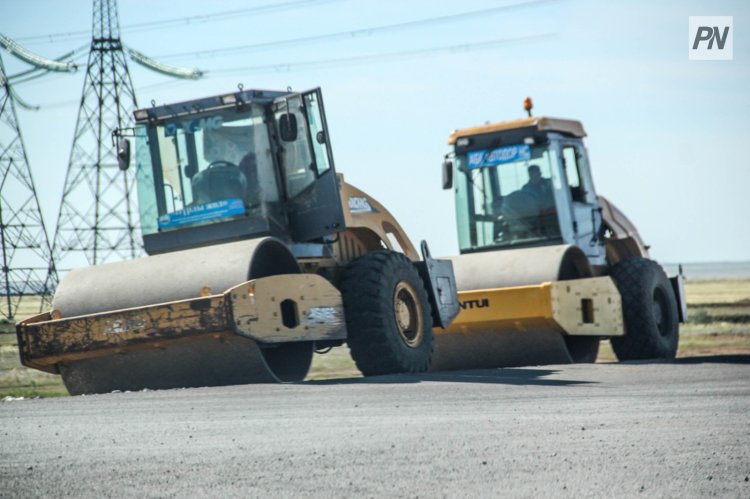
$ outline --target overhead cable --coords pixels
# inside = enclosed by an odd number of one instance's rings
[[[65,63],[45,58],[34,53],[24,48],[14,41],[0,33],[0,45],[13,55],[26,62],[36,67],[45,69],[50,71],[65,72],[75,72],[79,67],[72,63]]]
[[[193,69],[181,68],[165,64],[155,60],[149,57],[144,54],[129,47],[125,47],[133,61],[147,68],[166,75],[183,79],[198,79],[203,76],[203,72],[198,69]]]
[[[306,45],[317,42],[352,39],[434,25],[454,22],[478,17],[482,17],[521,8],[531,7],[556,1],[554,0],[533,0],[483,9],[464,12],[424,19],[420,19],[398,23],[324,34],[230,47],[167,54],[156,56],[161,60],[189,59],[227,55],[302,45]]]
[[[239,73],[248,74],[283,72],[316,69],[327,67],[350,65],[361,63],[378,62],[389,60],[404,59],[426,56],[438,55],[444,53],[448,54],[481,50],[485,50],[518,43],[539,41],[552,38],[556,34],[550,33],[531,35],[447,46],[414,50],[338,58],[318,60],[293,62],[210,70],[215,74],[235,74]]]
[[[292,0],[288,2],[267,4],[249,8],[176,18],[131,24],[121,26],[120,32],[138,32],[159,29],[166,27],[182,25],[191,25],[233,19],[250,15],[258,15],[275,12],[309,7],[343,0]],[[30,36],[17,38],[17,40],[31,44],[56,42],[61,40],[82,39],[91,36],[90,30],[80,30],[76,31]]]

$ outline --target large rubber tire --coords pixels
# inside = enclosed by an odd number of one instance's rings
[[[679,324],[677,302],[669,280],[661,267],[651,260],[635,257],[618,262],[612,269],[610,275],[614,280],[621,295],[626,335],[610,339],[614,351],[620,361],[662,358],[663,359],[675,359],[679,340]]]
[[[340,286],[344,304],[348,336],[347,342],[353,359],[363,375],[370,376],[387,374],[424,372],[429,368],[433,350],[433,339],[431,309],[423,282],[411,261],[402,254],[390,251],[375,251],[354,260],[346,269]]]

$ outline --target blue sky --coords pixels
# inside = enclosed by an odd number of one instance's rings
[[[200,81],[174,81],[128,61],[140,106],[224,93],[243,83],[245,88],[323,88],[337,169],[351,182],[380,200],[401,222],[414,243],[427,238],[435,255],[458,253],[452,192],[440,190],[440,167],[451,129],[521,117],[523,97],[533,96],[536,114],[579,119],[584,123],[597,191],[612,200],[637,224],[655,259],[667,262],[750,260],[750,169],[748,117],[750,113],[750,3],[741,1],[609,2],[574,0],[540,2],[496,13],[407,29],[221,56],[216,54],[175,56],[179,54],[354,30],[522,3],[518,1],[338,0],[322,1],[298,8],[208,22],[181,23],[157,31],[127,28],[136,24],[274,4],[270,1],[119,0],[122,43],[165,62],[208,71]],[[19,110],[19,118],[47,226],[52,231],[57,215],[85,71],[85,58],[81,71],[72,75],[51,75],[16,87],[23,100],[43,106],[39,112]],[[0,4],[0,32],[51,59],[88,43],[87,36],[58,38],[54,42],[23,39],[37,35],[83,31],[91,28],[91,1],[3,0]],[[689,61],[687,47],[689,15],[732,15],[735,29],[733,61]],[[445,51],[421,56],[304,68],[285,64],[444,47],[537,36],[532,39],[482,49]],[[30,67],[4,51],[0,53],[9,75]]]

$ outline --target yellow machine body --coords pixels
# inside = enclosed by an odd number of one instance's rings
[[[436,330],[437,335],[459,333],[467,334],[484,329],[523,332],[536,328],[552,328],[569,335],[615,336],[624,334],[620,294],[610,277],[599,277],[566,281],[550,282],[534,285],[458,292],[461,311],[450,327],[443,330]]]

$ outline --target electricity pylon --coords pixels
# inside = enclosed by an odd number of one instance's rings
[[[2,248],[2,281],[0,285],[0,316],[11,321],[19,312],[27,313],[31,310],[26,303],[39,310],[49,305],[49,300],[57,284],[57,276],[48,239],[17,118],[13,92],[0,57],[0,244]]]
[[[116,0],[94,0],[93,19],[93,35],[71,153],[69,160],[53,245],[53,252],[58,270],[63,271],[76,267],[133,258],[142,254],[142,242],[135,210],[134,169],[120,170],[111,138],[114,129],[132,126],[132,112],[137,106],[135,95],[120,37]]]

